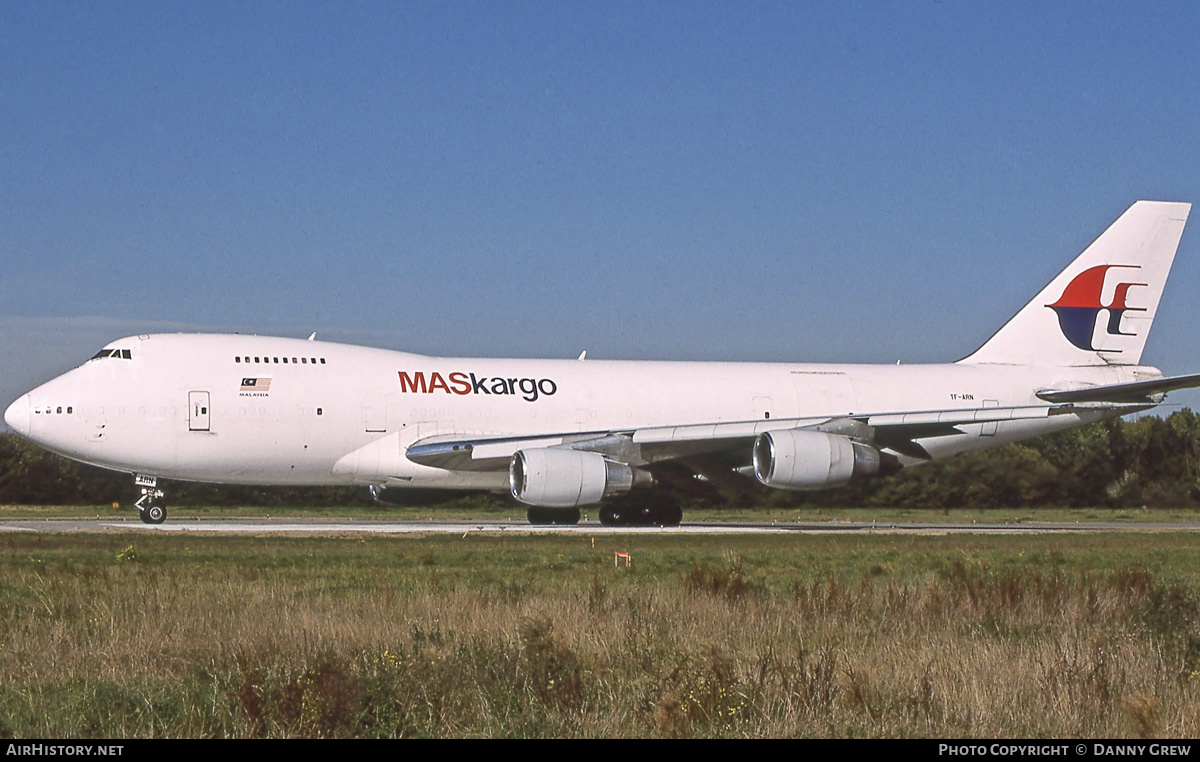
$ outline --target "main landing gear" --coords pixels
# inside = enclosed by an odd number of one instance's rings
[[[679,504],[679,499],[670,493],[649,491],[645,492],[627,494],[608,500],[600,506],[600,523],[610,527],[678,527],[683,518],[683,506]]]
[[[579,523],[582,514],[578,508],[558,508],[532,507],[527,510],[527,518],[530,524],[535,525],[574,525]]]
[[[610,504],[602,505],[600,511],[601,524],[613,526],[678,526],[682,519],[682,509],[678,504],[635,505],[625,502],[615,502]]]
[[[678,526],[682,519],[682,508],[676,504],[663,504],[649,505],[621,501],[600,505],[600,521],[603,525],[616,526]],[[574,525],[579,523],[581,516],[579,508],[560,508],[532,507],[527,510],[527,518],[531,525]]]
[[[166,518],[166,508],[163,500],[164,492],[157,488],[157,478],[150,476],[135,475],[135,484],[141,488],[141,496],[134,504],[138,508],[140,520],[144,523],[153,525],[162,524]]]

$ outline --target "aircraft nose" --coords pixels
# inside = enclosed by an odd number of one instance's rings
[[[28,395],[23,395],[11,404],[4,413],[4,420],[11,429],[23,436],[28,436],[30,429],[30,404]]]

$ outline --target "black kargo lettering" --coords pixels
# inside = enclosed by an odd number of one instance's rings
[[[538,386],[536,380],[531,378],[523,378],[519,380],[519,387],[524,396],[523,399],[532,402],[537,400],[538,396]]]

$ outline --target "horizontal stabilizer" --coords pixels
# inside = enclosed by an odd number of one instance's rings
[[[1153,396],[1181,389],[1200,387],[1200,374],[1192,374],[1151,380],[1118,384],[1092,386],[1067,390],[1043,390],[1036,393],[1039,398],[1052,403],[1095,402],[1134,402],[1147,400]]]

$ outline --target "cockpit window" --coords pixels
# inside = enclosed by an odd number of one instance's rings
[[[122,359],[131,360],[131,350],[127,349],[111,349],[107,348],[99,351],[90,359],[93,360],[112,357],[113,358]]]

